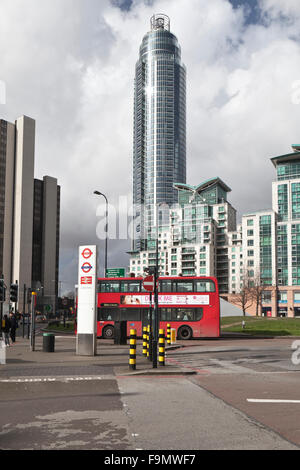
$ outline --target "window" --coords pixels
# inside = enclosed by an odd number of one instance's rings
[[[120,292],[140,292],[140,282],[136,281],[122,281],[121,284],[121,288]]]
[[[118,321],[119,319],[119,309],[117,308],[98,308],[98,321]]]
[[[187,282],[182,281],[178,281],[173,284],[175,288],[174,291],[177,292],[193,292],[193,281],[185,281]]]
[[[106,293],[119,292],[120,290],[120,286],[119,282],[103,282],[103,281],[99,283],[99,292]]]
[[[161,281],[160,284],[160,291],[163,292],[172,292],[172,282],[171,280],[169,281]]]
[[[254,224],[254,223],[253,219],[248,219],[247,222],[247,226],[253,226]]]
[[[198,281],[194,281],[194,288],[195,292],[214,292],[216,291],[214,282],[210,280],[196,280]]]
[[[172,315],[172,309],[170,308],[161,308],[160,311],[160,317],[161,321],[171,321]]]
[[[198,321],[202,319],[203,313],[203,309],[201,308],[194,309],[184,308],[179,308],[177,309],[172,309],[172,320],[174,321],[187,322],[194,321]]]
[[[281,303],[287,303],[287,291],[279,291],[278,294],[278,302]]]
[[[263,291],[262,294],[262,303],[265,304],[271,303],[272,292],[270,291]]]
[[[294,303],[300,303],[300,291],[295,291],[294,294]]]
[[[133,321],[140,321],[141,319],[141,309],[137,308],[122,308],[121,310],[120,308],[121,318],[122,320]]]

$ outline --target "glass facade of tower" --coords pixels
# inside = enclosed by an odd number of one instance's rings
[[[138,250],[147,249],[147,242],[156,237],[153,231],[156,227],[155,208],[159,203],[165,203],[171,206],[177,202],[177,191],[172,187],[175,182],[186,183],[186,70],[181,61],[181,51],[177,39],[170,31],[169,19],[164,15],[154,15],[151,20],[151,31],[147,33],[142,42],[139,59],[136,66],[135,87],[134,122],[133,189],[133,202],[137,210],[133,249]]]

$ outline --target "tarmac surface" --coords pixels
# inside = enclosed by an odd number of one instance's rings
[[[298,404],[278,406],[247,402],[247,398],[271,397],[299,398],[296,386],[300,368],[292,365],[289,360],[289,340],[259,340],[235,336],[214,340],[179,342],[167,349],[166,365],[153,369],[152,365],[142,354],[142,341],[138,339],[137,352],[137,370],[132,372],[129,368],[129,346],[114,345],[112,340],[98,340],[97,357],[81,357],[76,355],[76,340],[74,336],[55,335],[55,353],[43,352],[41,335],[36,338],[36,351],[32,352],[28,340],[19,337],[16,344],[6,349],[6,364],[0,366],[0,449],[57,450],[108,450],[253,449],[298,449],[300,444],[299,421],[300,417]]]

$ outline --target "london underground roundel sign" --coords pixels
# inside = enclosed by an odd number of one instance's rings
[[[82,267],[83,268],[81,268],[84,273],[89,273],[92,269],[92,267],[90,263],[84,263]]]
[[[91,250],[88,248],[87,248],[83,250],[82,255],[84,259],[89,259],[92,255],[93,254]]]

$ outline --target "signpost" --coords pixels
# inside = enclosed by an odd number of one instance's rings
[[[126,269],[124,268],[110,268],[106,270],[106,277],[109,278],[121,278],[126,276]]]
[[[83,246],[79,248],[78,286],[77,328],[76,353],[81,356],[95,356],[97,352],[97,308],[96,298],[97,276],[97,246]]]
[[[143,288],[150,292],[150,321],[153,328],[152,347],[152,352],[153,368],[157,368],[157,358],[158,336],[158,327],[159,325],[158,314],[158,270],[157,267],[150,269],[149,267],[146,271],[154,274],[152,275],[146,276],[143,281]],[[154,320],[152,317],[152,296],[154,292]]]
[[[36,325],[36,319],[35,315],[36,302],[37,294],[36,292],[32,292],[31,297],[32,295],[31,306],[31,349],[33,353],[35,351],[35,347]]]

